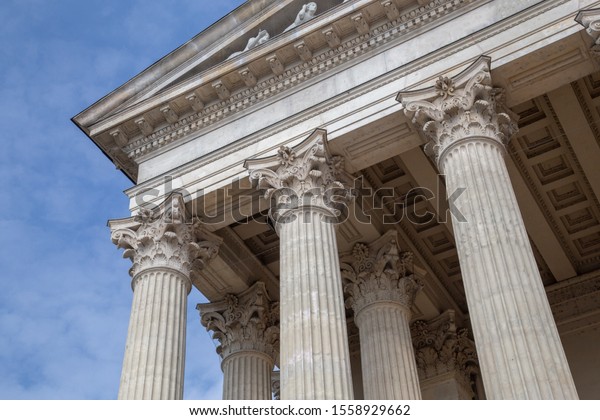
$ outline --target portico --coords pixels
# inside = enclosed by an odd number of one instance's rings
[[[295,0],[253,0],[244,5],[73,119],[135,183],[129,194],[131,218],[110,222],[113,241],[132,261],[133,303],[119,397],[125,399],[181,399],[185,352],[187,293],[196,286],[211,303],[198,305],[199,322],[186,330],[206,328],[220,344],[214,363],[222,363],[225,399],[271,399],[274,376],[282,399],[409,399],[432,398],[546,399],[592,398],[600,392],[599,363],[590,349],[600,346],[600,173],[596,167],[600,159],[600,66],[595,55],[599,1],[381,0],[320,0],[309,6]]]

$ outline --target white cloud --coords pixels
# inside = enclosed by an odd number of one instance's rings
[[[69,120],[73,116],[224,15],[241,1],[218,2],[203,0],[121,2],[116,0],[104,0],[47,2],[42,0],[6,0],[0,8],[0,52],[4,60],[0,72],[0,108],[3,152],[0,156],[0,245],[0,398],[7,399],[82,399],[116,398],[132,295],[128,273],[129,264],[110,242],[106,219],[127,216],[128,199],[120,192],[131,184]],[[200,324],[195,304],[202,299],[198,292],[193,292],[189,301],[188,345],[185,396],[194,399],[220,398],[222,382],[219,359],[208,334]]]

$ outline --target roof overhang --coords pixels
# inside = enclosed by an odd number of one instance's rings
[[[376,43],[382,36],[382,28],[417,34],[425,24],[451,18],[452,13],[490,0],[439,0],[431,3],[414,0],[356,0],[345,2],[338,0],[317,0],[318,8],[315,18],[289,31],[283,31],[294,19],[305,0],[255,0],[247,2],[201,33],[72,119],[131,180],[136,184],[139,163],[166,146],[188,140],[195,130],[215,123],[228,116],[244,110],[269,97],[269,91],[279,84],[293,86],[301,84],[314,75],[294,74],[305,64],[320,60],[337,60],[336,56],[354,59],[353,44],[370,38]],[[269,41],[233,58],[227,58],[234,52],[243,50],[249,38],[256,35],[260,29],[266,29],[272,35]],[[281,92],[281,85],[275,91]],[[331,66],[322,71],[330,71]]]

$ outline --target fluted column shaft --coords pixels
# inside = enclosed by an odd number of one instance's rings
[[[504,160],[502,145],[495,141],[483,138],[471,138],[448,151],[441,167],[446,176],[448,191],[466,187],[461,209],[467,223],[453,223],[474,336],[479,356],[485,389],[489,399],[575,399],[577,396],[568,365],[547,299]]]
[[[357,243],[351,252],[341,255],[341,273],[344,280],[344,290],[346,294],[346,306],[354,311],[354,318],[360,334],[361,360],[364,395],[368,400],[412,400],[421,399],[420,387],[410,329],[411,309],[417,294],[423,288],[420,279],[413,274],[413,255],[409,252],[400,252],[397,230],[390,230],[370,244]]]
[[[264,283],[258,282],[240,294],[227,294],[221,301],[196,305],[201,315],[201,322],[208,330],[213,332],[213,339],[220,341],[216,351],[222,358],[221,367],[224,373],[223,384],[223,400],[245,400],[272,399],[272,372],[279,353],[279,315],[277,302],[271,302]]]
[[[511,113],[501,102],[501,89],[492,88],[488,57],[481,57],[469,69],[452,79],[440,78],[434,89],[398,94],[406,113],[431,141],[428,148],[446,179],[449,195],[465,189],[458,203],[451,202],[453,224],[465,291],[486,394],[489,399],[576,399],[577,395],[556,327],[504,160],[505,145],[517,129]]]
[[[344,304],[334,227],[327,214],[315,207],[297,210],[285,223],[280,223],[278,227],[281,251],[280,297],[281,301],[281,399],[353,399]]]
[[[189,281],[182,274],[175,271],[155,269],[140,273],[133,281],[134,289],[132,308],[118,398],[123,399],[183,399],[183,392],[185,355],[187,299],[189,288]]]
[[[273,361],[270,357],[263,353],[254,351],[241,351],[232,354],[222,361],[222,369],[224,374],[223,389],[223,400],[268,400],[272,399],[271,383],[272,383],[271,377],[274,365]]]
[[[141,209],[139,214],[130,218],[109,221],[112,242],[125,250],[123,256],[133,262],[131,269],[133,296],[132,308],[118,399],[183,399],[187,297],[191,290],[192,278],[217,254],[221,239],[209,232],[187,213],[181,194],[174,194],[155,210]]]
[[[281,334],[280,359],[281,399],[353,399],[348,339],[343,294],[334,225],[347,210],[346,204],[350,198],[350,177],[343,169],[344,163],[342,157],[330,155],[325,130],[316,129],[304,142],[292,148],[283,145],[275,156],[247,161],[245,165],[249,170],[250,178],[272,203],[271,215],[280,238],[280,322]]]
[[[411,315],[409,309],[397,303],[391,302],[376,302],[366,307],[354,316],[359,329],[361,348],[361,354],[364,394],[366,400],[414,400],[421,399],[421,394],[409,324]]]

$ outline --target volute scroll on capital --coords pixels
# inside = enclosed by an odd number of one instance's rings
[[[590,52],[596,59],[600,59],[600,8],[582,10],[576,15],[575,21],[584,27],[586,31],[594,40],[594,44],[590,48]]]
[[[328,149],[326,131],[318,128],[305,140],[300,144],[292,148],[282,145],[275,156],[245,161],[245,166],[249,171],[249,177],[257,189],[264,191],[264,197],[272,201],[271,216],[276,222],[282,222],[289,211],[308,207],[312,207],[327,211],[335,220],[345,213],[346,206],[353,196],[352,183],[352,177],[344,171],[344,159],[339,156],[332,156]]]
[[[490,140],[504,146],[518,130],[517,121],[518,117],[503,104],[503,89],[493,87],[490,70],[490,58],[482,56],[463,72],[452,78],[440,76],[434,87],[415,91],[400,92],[396,99],[403,104],[405,114],[423,133],[429,141],[425,150],[439,166],[446,151],[465,139],[477,138]]]
[[[189,280],[205,267],[218,253],[222,239],[207,230],[199,220],[190,216],[186,209],[182,195],[176,194],[170,197],[161,205],[157,208],[152,210],[142,208],[135,216],[125,219],[109,221],[112,242],[119,248],[125,249],[122,257],[131,259],[133,264],[130,270],[130,275],[134,278],[143,271],[153,268],[171,269],[180,272]]]

